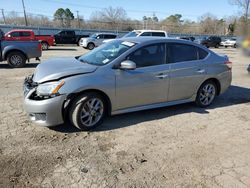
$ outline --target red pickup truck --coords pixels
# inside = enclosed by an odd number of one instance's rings
[[[5,35],[4,40],[9,41],[40,41],[42,45],[42,49],[45,50],[47,50],[49,47],[54,45],[55,44],[55,40],[53,35],[35,35],[33,31],[31,30],[17,29],[9,31]]]

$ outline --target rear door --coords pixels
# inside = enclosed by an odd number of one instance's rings
[[[205,74],[206,72],[202,58],[206,58],[207,52],[193,45],[177,43],[171,43],[168,45],[170,69],[171,70],[170,75],[170,83],[169,90],[168,101],[173,101],[191,98],[196,93],[198,88],[205,78]],[[201,56],[199,51],[202,50],[205,55]]]

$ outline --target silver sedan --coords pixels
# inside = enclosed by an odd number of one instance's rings
[[[145,37],[140,37],[136,38],[124,38],[113,41],[103,45],[81,56],[73,58],[64,58],[52,59],[42,63],[37,67],[34,74],[26,78],[24,84],[24,106],[32,121],[44,126],[53,126],[64,123],[68,118],[73,125],[82,130],[88,130],[102,123],[104,116],[162,107],[190,102],[194,102],[201,107],[207,107],[214,101],[215,97],[225,92],[231,83],[232,75],[232,65],[227,56],[218,55],[210,50],[199,45],[188,41],[173,39]]]

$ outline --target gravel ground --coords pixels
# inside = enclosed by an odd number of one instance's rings
[[[215,187],[250,188],[250,76],[245,72],[250,60],[242,56],[239,50],[227,48],[229,49],[216,49],[217,52],[227,54],[233,62],[233,80],[232,85],[226,93],[216,99],[215,103],[209,109],[199,109],[193,103],[115,116],[107,119],[102,126],[91,132],[80,132],[69,125],[65,125],[51,129],[40,127],[31,123],[23,109],[22,102],[22,83],[25,76],[32,73],[37,64],[33,59],[27,67],[18,69],[9,69],[5,63],[0,64],[0,126],[1,130],[0,145],[0,187],[97,187]],[[58,56],[75,56],[86,52],[80,47],[67,47],[54,47],[47,51],[43,52],[42,60]]]

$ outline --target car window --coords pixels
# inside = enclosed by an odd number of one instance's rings
[[[110,34],[108,35],[104,35],[104,39],[112,39],[116,38],[116,35],[112,35]]]
[[[13,37],[19,37],[20,36],[20,32],[12,32],[11,35]]]
[[[130,54],[127,59],[128,59],[136,63],[136,65],[138,68],[143,67],[159,65],[164,64],[166,63],[165,46],[165,44],[156,44],[144,47],[143,47]]]
[[[152,36],[152,33],[150,32],[145,32],[140,35],[141,36]]]
[[[208,54],[208,52],[200,48],[198,48],[199,58],[201,60],[206,58]]]
[[[152,36],[163,37],[165,37],[165,33],[163,32],[152,32]]]
[[[189,61],[193,61],[198,59],[197,47],[196,47],[192,45],[180,44],[170,44],[169,55],[169,59],[170,63],[175,63]]]
[[[65,35],[72,36],[74,35],[74,31],[66,31],[67,34]]]
[[[103,34],[99,34],[98,36],[97,34],[97,39],[104,39],[104,35]]]
[[[26,37],[31,36],[31,33],[29,32],[21,32],[21,36]]]

